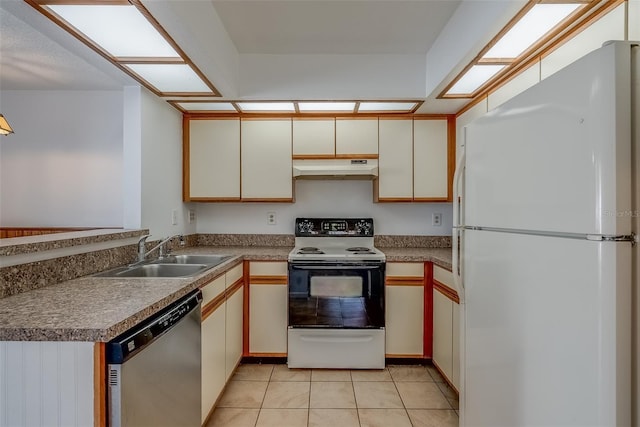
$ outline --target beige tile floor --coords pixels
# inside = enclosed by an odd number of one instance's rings
[[[221,397],[207,427],[404,427],[458,427],[458,401],[456,395],[432,366],[389,366],[383,370],[322,370],[288,369],[286,365],[269,365],[248,364],[240,366]]]

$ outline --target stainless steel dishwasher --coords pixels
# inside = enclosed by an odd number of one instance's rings
[[[107,344],[109,425],[114,427],[165,426],[189,426],[196,427],[201,425],[201,309],[202,294],[198,290],[172,304],[146,321],[117,337]]]

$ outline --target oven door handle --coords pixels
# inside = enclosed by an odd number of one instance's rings
[[[291,268],[295,270],[373,270],[380,269],[381,265],[372,266],[364,265],[342,265],[322,266],[304,265],[306,266],[291,265]]]

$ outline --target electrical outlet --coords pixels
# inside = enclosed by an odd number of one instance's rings
[[[267,212],[267,224],[270,225],[276,225],[276,213],[274,212]]]
[[[195,222],[196,218],[196,214],[195,210],[190,209],[188,212],[188,223],[190,224]]]
[[[175,209],[174,208],[171,212],[171,224],[173,225],[177,225],[178,223],[178,211]]]
[[[432,226],[441,226],[442,224],[442,214],[440,213],[433,213],[432,216]]]

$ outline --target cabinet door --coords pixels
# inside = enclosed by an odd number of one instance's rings
[[[226,380],[228,380],[238,364],[242,356],[243,330],[243,292],[241,286],[227,299],[226,306],[226,322],[225,349],[226,353],[225,366],[225,370]]]
[[[414,199],[421,200],[447,201],[449,192],[448,167],[448,145],[447,120],[416,120],[414,122]]]
[[[335,119],[311,119],[293,119],[292,127],[293,137],[293,156],[302,156],[330,158],[334,157],[335,153]]]
[[[207,199],[239,200],[240,196],[240,119],[222,119],[220,120],[189,120],[189,151],[188,160],[189,175],[188,200]]]
[[[378,189],[378,200],[387,199],[395,199],[399,201],[411,201],[413,197],[413,120],[384,119],[380,118],[379,123],[379,176],[377,181]]]
[[[226,381],[225,362],[226,358],[225,353],[225,304],[222,304],[212,312],[203,320],[201,332],[202,336],[202,403],[201,407],[202,415],[202,423],[206,419],[223,389]]]
[[[292,144],[291,119],[272,119],[256,120],[248,119],[241,122],[242,139],[241,144],[241,159],[242,169],[241,196],[243,200],[252,201],[259,201],[267,199],[292,200]]]
[[[378,119],[342,119],[338,118],[336,121],[336,156],[355,155],[366,155],[370,156],[378,154]]]
[[[410,286],[394,285],[386,287],[386,352],[389,357],[422,356],[423,352],[424,298],[424,288],[420,286]]]
[[[447,378],[452,379],[452,353],[453,349],[452,322],[452,318],[453,302],[437,290],[433,290],[433,361],[442,371]]]
[[[250,324],[249,347],[251,353],[278,353],[279,355],[286,354],[287,350],[287,303],[288,297],[286,284],[251,284],[250,291]]]

